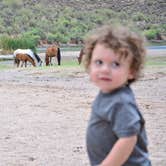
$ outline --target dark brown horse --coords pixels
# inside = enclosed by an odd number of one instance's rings
[[[35,68],[36,65],[34,59],[30,56],[27,54],[20,53],[16,54],[16,56],[14,58],[14,63],[18,65],[16,66],[19,67],[20,63],[21,62],[22,62],[21,66],[22,68],[25,62],[25,67],[27,67],[27,62],[30,62]]]
[[[58,62],[58,65],[62,64],[61,63],[61,57],[60,48],[59,47],[54,45],[55,46],[51,46],[47,48],[46,53],[45,60],[46,66],[51,65],[52,65],[51,60],[52,62],[52,57],[56,57]]]
[[[80,51],[78,58],[78,63],[81,64],[82,60],[82,58],[84,54],[83,47]]]

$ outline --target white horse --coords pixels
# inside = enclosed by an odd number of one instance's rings
[[[42,65],[42,61],[40,57],[34,52],[30,49],[18,49],[16,50],[15,50],[13,54],[14,58],[15,58],[17,54],[26,54],[30,56],[31,58],[37,61],[38,66],[41,66]]]

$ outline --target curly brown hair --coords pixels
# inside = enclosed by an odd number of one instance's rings
[[[86,70],[88,71],[89,65],[91,61],[92,53],[97,43],[98,44],[102,44],[106,47],[111,49],[121,57],[125,58],[129,56],[131,57],[131,61],[130,68],[133,71],[134,75],[134,79],[130,80],[129,79],[129,83],[133,82],[139,78],[141,69],[143,68],[144,60],[145,55],[146,53],[144,45],[144,41],[145,41],[143,37],[135,32],[133,32],[128,29],[121,26],[116,27],[114,26],[107,25],[97,29],[93,31],[85,41],[84,51],[83,62]]]

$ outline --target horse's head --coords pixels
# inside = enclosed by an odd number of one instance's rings
[[[82,48],[81,50],[78,57],[78,63],[81,64],[83,55],[84,55],[84,52]]]
[[[34,56],[36,59],[38,63],[38,66],[42,66],[42,61],[39,55],[35,52],[33,52]]]
[[[42,66],[43,61],[41,59],[38,63],[38,66]]]

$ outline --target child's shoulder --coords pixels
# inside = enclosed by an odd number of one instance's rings
[[[122,102],[126,103],[135,102],[135,99],[134,94],[132,90],[129,86],[125,86],[125,87],[120,88],[115,91],[111,94],[112,97],[111,98],[117,102],[124,103]]]
[[[117,89],[110,93],[104,93],[100,91],[95,100],[98,103],[102,103],[106,104],[110,103],[111,105],[117,103],[117,104],[120,103],[126,103],[135,102],[135,98],[134,94],[132,90],[129,86],[124,86],[126,87],[122,87],[118,89]]]
[[[100,92],[98,97],[95,101],[92,108],[93,108],[94,112],[98,115],[104,119],[107,119],[113,117],[118,114],[120,115],[129,114],[136,115],[137,117],[137,109],[138,111],[137,105],[135,100],[134,95],[131,88],[127,86],[118,89],[112,93],[109,93],[105,94],[101,92]]]

